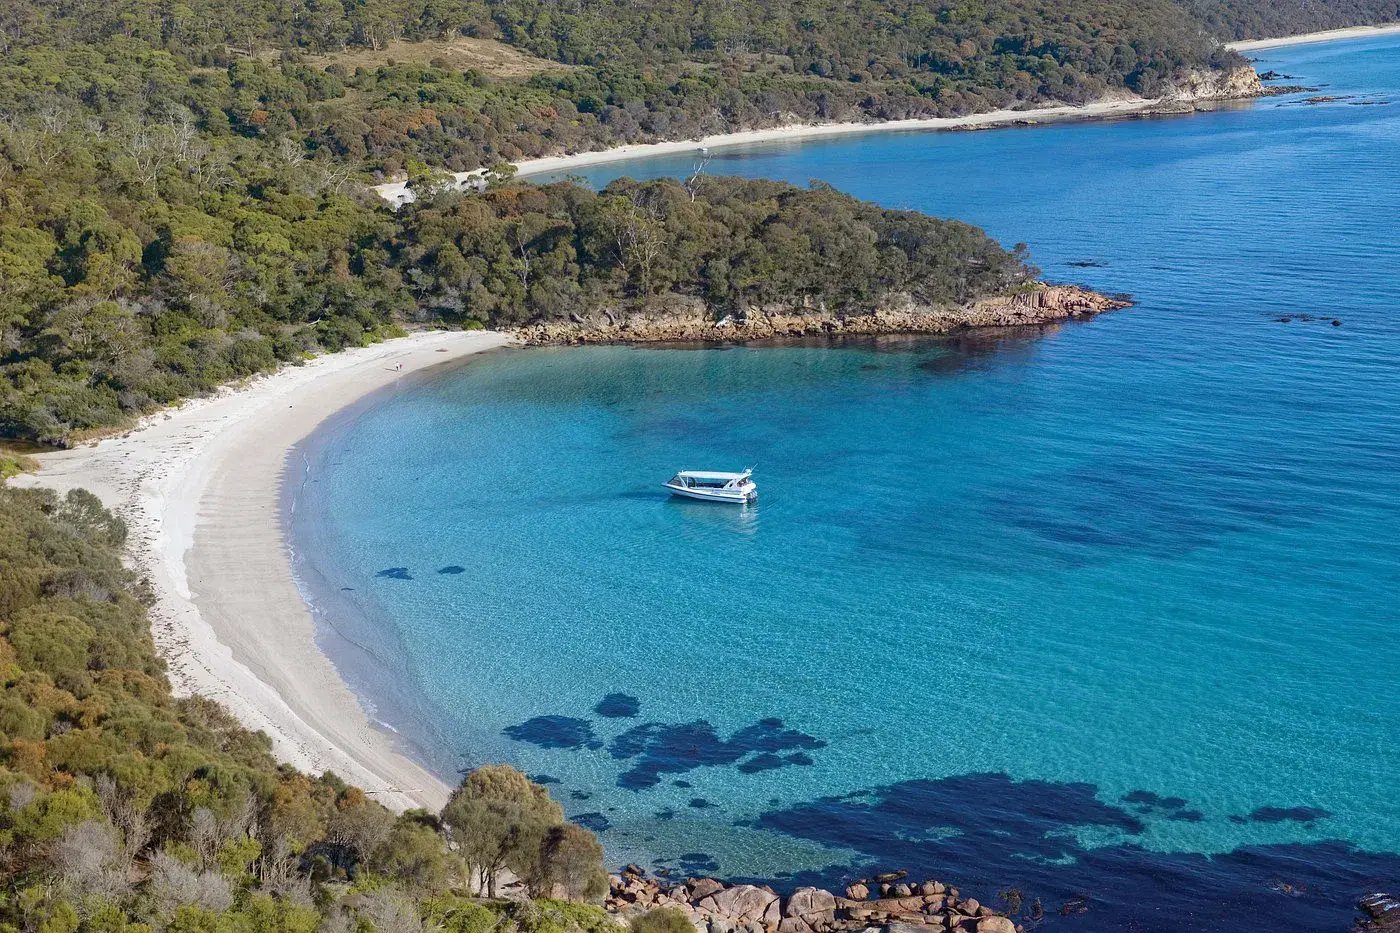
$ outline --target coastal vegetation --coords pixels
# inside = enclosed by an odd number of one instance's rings
[[[152,643],[139,580],[120,560],[127,529],[86,491],[65,495],[0,487],[0,918],[0,929],[54,933],[136,931],[406,931],[430,928],[475,933],[600,933],[615,926],[601,909],[585,904],[606,890],[601,848],[588,830],[563,821],[562,812],[542,788],[507,766],[484,767],[467,775],[441,816],[415,810],[397,816],[330,773],[314,777],[277,765],[266,736],[245,731],[219,704],[201,697],[174,698]],[[509,902],[471,896],[508,868],[535,901]]]
[[[0,41],[14,77],[38,70],[55,78],[78,65],[74,82],[40,83],[61,93],[99,80],[86,99],[103,102],[128,82],[116,69],[143,68],[159,72],[149,105],[158,114],[168,97],[193,111],[200,126],[289,142],[313,155],[386,172],[402,172],[413,159],[457,170],[534,155],[804,121],[954,115],[1023,103],[1088,101],[1115,90],[1155,96],[1189,74],[1242,66],[1172,0],[1149,0],[1129,5],[1087,0],[1037,7],[1011,0],[929,10],[905,0],[843,4],[814,0],[791,3],[651,0],[643,5],[605,0],[567,7],[526,0],[440,0],[430,3],[299,0],[285,4],[193,0],[179,5],[124,4],[118,9],[89,0],[38,5],[6,0],[0,16]],[[452,54],[367,57],[401,40],[439,42],[461,36],[506,42],[558,67],[469,66]]]
[[[1038,101],[1084,101],[1116,91],[1155,95],[1183,77],[1242,64],[1171,0],[1122,5],[1082,0],[1050,10],[1007,0],[931,11],[904,3],[674,4],[667,0],[551,7],[525,0],[244,3],[1,3],[0,9],[0,436],[59,444],[280,363],[377,340],[416,323],[499,326],[684,298],[704,302],[718,318],[749,305],[851,305],[904,294],[928,302],[966,301],[1024,282],[1024,256],[1003,251],[970,227],[866,207],[835,194],[713,179],[614,187],[600,196],[572,186],[512,187],[476,199],[442,195],[397,216],[364,192],[364,181],[405,173],[427,194],[441,169],[469,169],[534,155],[800,121],[952,114]],[[1211,10],[1220,31],[1243,16],[1222,5]]]
[[[283,362],[380,339],[412,323],[499,326],[681,295],[697,297],[723,315],[749,302],[871,302],[897,290],[935,302],[961,301],[1017,284],[1029,274],[1020,254],[1005,251],[972,227],[861,204],[832,190],[704,177],[687,182],[619,183],[598,194],[578,185],[508,185],[480,196],[431,192],[432,175],[423,173],[421,204],[395,214],[348,182],[338,165],[235,133],[215,137],[184,117],[153,125],[117,104],[17,118],[0,127],[0,279],[5,347],[0,369],[0,433],[56,444]]]
[[[1329,0],[1325,4],[1306,0],[1281,0],[1265,4],[1254,0],[1182,0],[1187,9],[1215,35],[1226,40],[1238,40],[1280,37],[1360,25],[1376,25],[1400,21],[1400,4],[1393,0]]]
[[[693,299],[720,315],[768,305],[872,308],[898,295],[932,307],[961,303],[1023,285],[1033,272],[1024,261],[1024,246],[1008,252],[972,225],[868,205],[818,183],[805,190],[780,182],[701,177],[684,182],[619,180],[598,193],[575,185],[510,186],[475,197],[449,196],[415,206],[404,217],[401,238],[390,245],[395,264],[415,288],[421,306],[439,318],[500,325],[568,317],[634,305],[674,305],[677,299]]]

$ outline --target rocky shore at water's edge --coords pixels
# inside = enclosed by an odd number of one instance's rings
[[[800,887],[784,898],[768,886],[726,883],[712,878],[690,878],[683,882],[668,882],[650,876],[638,866],[630,865],[610,877],[604,908],[624,921],[660,908],[678,909],[695,927],[697,933],[1022,933],[1041,924],[1047,912],[1039,900],[1024,904],[1018,891],[1002,892],[1004,910],[996,910],[960,893],[958,889],[935,880],[913,883],[904,871],[885,873],[847,885],[842,896],[817,887]],[[1400,898],[1379,892],[1362,896],[1355,905],[1359,913],[1351,929],[1355,933],[1400,933]],[[1055,909],[1060,916],[1085,913],[1089,906],[1084,898],[1074,898]]]
[[[867,310],[845,312],[816,307],[782,307],[754,308],[718,319],[701,301],[671,302],[665,308],[622,312],[603,311],[589,316],[572,315],[570,319],[529,324],[519,329],[516,335],[525,345],[673,342],[729,342],[793,337],[943,334],[973,328],[1032,326],[1088,317],[1129,306],[1131,302],[1121,297],[1111,297],[1078,286],[1039,284],[1034,290],[982,299],[964,306],[929,307],[907,299]]]
[[[651,877],[637,866],[630,866],[611,878],[605,907],[625,919],[659,908],[674,908],[686,915],[701,933],[881,933],[936,933],[941,930],[962,933],[1017,933],[1021,928],[1009,917],[938,881],[908,882],[905,872],[894,872],[851,884],[841,897],[820,888],[802,887],[785,898],[766,886],[726,883],[710,878],[691,879],[681,883],[670,883]],[[1028,910],[1032,921],[1041,919],[1038,902]]]

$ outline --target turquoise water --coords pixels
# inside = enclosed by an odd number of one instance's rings
[[[1134,309],[1058,328],[933,340],[706,349],[598,348],[500,352],[396,387],[326,425],[306,446],[291,524],[299,575],[323,622],[323,642],[376,713],[443,775],[489,760],[508,760],[548,780],[572,816],[600,830],[611,857],[696,873],[834,882],[877,865],[953,880],[987,900],[1009,886],[1041,899],[1063,929],[1234,929],[1243,914],[1271,929],[1341,929],[1363,889],[1400,883],[1400,413],[1400,184],[1400,39],[1277,49],[1260,62],[1346,100],[1311,106],[1289,97],[1191,117],[961,134],[895,134],[716,152],[709,171],[829,182],[860,197],[974,221],[1008,243],[1025,240],[1048,277],[1133,294]],[[658,487],[676,468],[756,468],[762,499],[748,510],[670,500]],[[600,168],[589,180],[688,172],[685,157]],[[1085,895],[1089,911],[1061,919],[1054,907]]]

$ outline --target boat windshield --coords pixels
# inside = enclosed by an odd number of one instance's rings
[[[667,484],[687,488],[710,489],[736,489],[742,487],[750,478],[745,474],[686,472],[677,473]]]

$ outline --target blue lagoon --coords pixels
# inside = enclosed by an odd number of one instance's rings
[[[912,339],[701,348],[605,347],[503,351],[398,387],[343,413],[304,444],[307,472],[289,521],[301,585],[320,615],[322,643],[369,706],[439,773],[505,759],[548,781],[574,818],[600,831],[610,856],[694,874],[837,883],[876,866],[947,878],[986,899],[1016,887],[1066,929],[1235,929],[1242,911],[1263,929],[1339,929],[1365,886],[1400,874],[1400,313],[1394,291],[1400,267],[1400,40],[1389,38],[1280,49],[1261,62],[1341,99],[1313,106],[1300,94],[1187,117],[957,134],[893,134],[716,152],[708,171],[828,183],[862,198],[975,222],[1006,243],[1026,240],[1045,277],[1133,295],[1134,308],[1058,328]],[[755,467],[764,497],[741,509],[671,499],[656,485],[681,466]],[[690,172],[690,157],[611,165],[588,173],[590,181]],[[1081,895],[1090,912],[1061,918],[1054,908]]]

